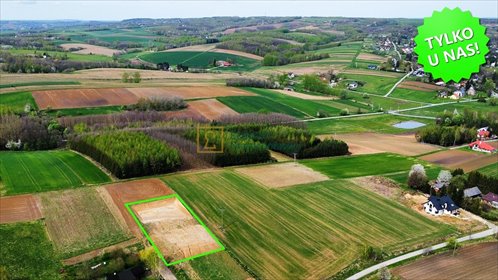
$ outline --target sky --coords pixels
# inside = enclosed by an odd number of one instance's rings
[[[0,20],[48,20],[69,19],[92,20],[119,20],[133,18],[187,18],[223,16],[324,16],[398,18],[421,18],[430,16],[434,10],[440,10],[445,7],[453,8],[459,7],[463,10],[470,10],[474,16],[484,18],[498,18],[498,1],[494,0],[445,1],[425,0],[412,1],[406,0],[372,1],[374,0],[354,1],[329,0],[315,1],[298,0],[290,1],[279,0],[275,1],[184,1],[170,1],[106,0],[102,1],[80,0],[0,0]]]

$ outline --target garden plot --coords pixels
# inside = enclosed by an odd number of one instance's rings
[[[415,81],[406,81],[406,80],[397,86],[400,88],[416,90],[424,91],[429,92],[433,92],[435,91],[444,89],[444,87],[439,86],[431,84]]]
[[[270,188],[281,188],[295,185],[304,184],[328,180],[328,177],[310,168],[300,164],[291,162],[289,163],[266,165],[250,167],[237,168],[234,170]]]
[[[418,155],[428,153],[439,149],[437,146],[433,145],[418,143],[413,134],[405,135],[393,135],[373,133],[351,133],[349,134],[343,134],[333,135],[333,138],[344,141],[348,144],[349,150],[353,155],[362,154],[369,154],[385,152],[390,152],[410,156]]]
[[[30,221],[36,220],[42,218],[42,215],[40,209],[40,202],[37,196],[29,195],[20,195],[18,196],[4,197],[0,198],[0,224],[17,222]]]
[[[165,199],[133,205],[131,207],[133,211],[137,216],[140,221],[145,227],[151,239],[166,259],[172,262],[195,256],[203,253],[212,251],[220,248],[220,246],[204,227],[197,222],[196,220],[188,211],[177,198],[173,197]]]
[[[444,167],[450,169],[462,168],[466,172],[472,171],[486,166],[498,162],[498,154],[492,154],[476,153],[468,151],[454,150],[447,150],[436,153],[427,155],[420,158],[421,159]]]
[[[112,184],[104,186],[104,191],[100,191],[100,193],[107,205],[113,205],[113,207],[109,206],[111,210],[115,213],[119,212],[122,217],[129,228],[135,236],[140,237],[142,236],[137,225],[125,207],[125,203],[161,196],[172,194],[174,192],[169,188],[159,179],[147,179],[143,180],[131,181]]]
[[[387,58],[385,57],[373,54],[365,53],[360,53],[357,57],[357,59],[367,61],[379,62],[381,63],[387,60]]]

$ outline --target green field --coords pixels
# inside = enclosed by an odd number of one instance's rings
[[[62,266],[56,258],[52,245],[48,238],[44,227],[41,222],[34,222],[30,223],[26,223],[6,224],[0,225],[0,238],[1,242],[0,249],[0,270],[5,269],[6,275],[0,272],[0,279],[48,279],[46,280],[60,279],[59,270]]]
[[[110,114],[120,112],[122,111],[122,106],[106,106],[102,107],[98,107],[80,108],[74,108],[62,109],[52,110],[47,114],[54,116],[60,117],[65,116],[80,116],[89,115]]]
[[[243,269],[225,250],[217,253],[201,257],[187,262],[193,271],[190,278],[184,278],[177,274],[175,275],[179,280],[202,279],[232,280],[243,280],[250,279],[251,276],[246,272]],[[181,268],[181,265],[176,266]]]
[[[139,56],[142,60],[153,63],[167,62],[171,65],[176,65],[180,64],[188,66],[192,68],[203,68],[220,70],[239,71],[252,71],[260,66],[260,62],[253,59],[231,54],[212,52],[179,51],[173,52],[159,52],[146,54]],[[237,65],[225,68],[221,67],[214,67],[211,63],[215,60],[230,60]]]
[[[307,116],[306,114],[286,105],[261,96],[235,96],[231,97],[219,97],[216,99],[234,110],[239,113],[243,113],[262,112],[260,113],[271,112],[282,113],[299,118],[303,118]]]
[[[262,279],[320,279],[329,277],[349,265],[358,257],[363,247],[367,245],[382,247],[386,250],[406,250],[425,242],[434,242],[453,232],[452,228],[432,221],[397,203],[342,180],[328,181],[281,190],[265,188],[228,170],[214,172],[165,176],[163,180],[190,204],[210,229],[214,230],[216,235],[221,237],[223,244]],[[225,231],[219,230],[221,225]]]
[[[55,252],[62,258],[68,258],[74,256],[96,249],[105,247],[130,239],[131,235],[127,229],[117,221],[98,192],[95,188],[80,188],[76,189],[54,192],[46,192],[40,195],[41,200],[43,207],[44,220],[50,237],[54,244]]]
[[[414,120],[413,118],[403,117],[384,114],[370,116],[342,119],[329,119],[306,122],[309,130],[316,134],[335,134],[361,132],[393,133],[401,133],[415,130],[402,129],[391,126],[397,123],[410,120]],[[431,120],[419,119],[415,119],[419,122],[429,124],[435,122]]]
[[[0,106],[6,106],[11,109],[15,112],[17,113],[24,112],[25,107],[28,103],[31,107],[31,108],[36,110],[37,108],[36,102],[32,96],[31,92],[14,92],[10,93],[6,93],[0,94]]]
[[[0,193],[9,195],[16,194],[48,191],[67,188],[73,188],[89,184],[98,184],[110,181],[109,177],[89,161],[74,152],[65,150],[60,151],[13,152],[0,152],[0,176],[5,188]]]
[[[6,84],[0,84],[0,89],[3,88],[17,87],[34,86],[54,85],[77,85],[81,83],[77,81],[34,81],[32,82],[10,83]]]
[[[491,176],[497,178],[498,178],[498,163],[494,163],[494,164],[489,165],[482,168],[478,169],[478,171],[487,176]]]
[[[390,97],[392,97],[419,102],[432,103],[437,103],[454,101],[455,100],[439,98],[436,97],[437,93],[436,91],[431,92],[400,88],[396,88],[391,94]]]
[[[346,81],[352,81],[361,82],[365,85],[357,87],[357,92],[364,92],[382,95],[386,94],[394,85],[400,78],[385,77],[379,76],[375,76],[352,74],[343,74],[341,75]],[[342,82],[343,84],[346,82]]]
[[[386,174],[410,170],[411,166],[416,163],[422,163],[416,159],[389,153],[384,153],[380,154],[363,155],[353,156],[345,156],[321,159],[303,160],[299,162],[332,178],[340,179],[345,178]]]
[[[364,96],[363,94],[352,91],[348,91],[348,97],[357,101],[357,102],[361,102],[373,104],[376,108],[378,106],[386,111],[393,110],[412,108],[421,106],[426,104],[422,103],[405,100],[401,100],[387,97],[371,95]]]
[[[486,103],[476,102],[467,102],[463,103],[457,103],[447,104],[439,106],[431,107],[409,111],[408,110],[407,114],[421,115],[426,116],[431,116],[435,117],[443,113],[448,113],[452,114],[456,111],[461,114],[467,109],[473,112],[487,113],[496,112],[498,111],[498,107],[494,106],[490,106],[490,105]]]
[[[47,53],[49,55],[53,57],[55,56],[59,58],[64,55],[67,55],[67,59],[71,61],[86,62],[111,62],[113,59],[109,56],[93,54],[78,54],[69,52],[57,51],[42,51],[38,50],[38,51],[26,49],[12,49],[7,51],[14,55],[31,55]]]

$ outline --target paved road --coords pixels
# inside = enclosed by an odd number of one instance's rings
[[[409,76],[414,72],[412,71],[409,72],[398,81],[388,92],[388,93],[385,94],[384,97],[389,97],[390,94],[395,90],[398,85],[402,82]]]
[[[354,280],[359,279],[377,271],[378,270],[383,267],[388,267],[388,266],[411,258],[425,254],[429,253],[429,252],[443,248],[447,246],[447,242],[445,242],[405,254],[383,262],[368,268],[355,274],[346,280]],[[495,225],[480,217],[473,215],[475,220],[476,219],[486,224],[490,229],[481,232],[468,235],[457,239],[457,242],[462,242],[487,237],[498,233],[498,226]]]

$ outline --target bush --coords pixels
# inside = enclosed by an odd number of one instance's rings
[[[129,178],[164,173],[175,170],[181,163],[180,157],[178,151],[140,132],[109,132],[98,135],[85,135],[73,137],[70,142],[70,147],[75,150],[85,154],[91,157],[100,163],[119,178]]]
[[[299,158],[312,158],[321,157],[334,156],[345,155],[349,153],[348,146],[345,142],[333,139],[327,139],[323,141],[312,147],[305,149],[299,154]]]

